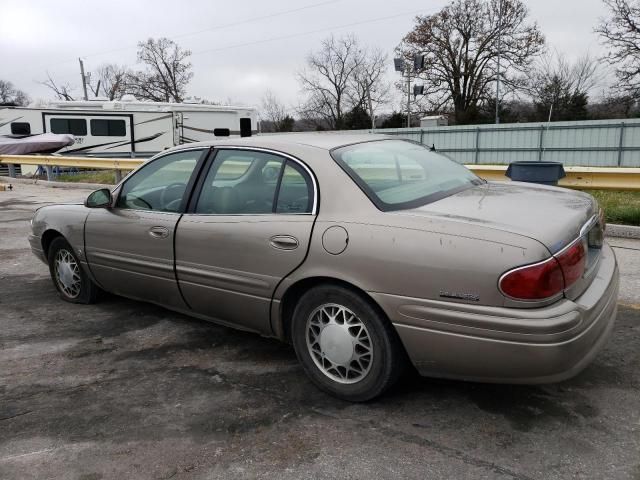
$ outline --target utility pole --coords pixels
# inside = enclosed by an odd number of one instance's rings
[[[411,128],[411,121],[410,102],[411,96],[410,81],[410,79],[411,81],[409,68],[408,67],[406,71],[407,75],[407,128]]]
[[[498,15],[498,47],[497,64],[496,87],[496,96],[495,123],[498,124],[500,123],[499,114],[499,108],[500,100],[499,96],[500,82],[500,76],[501,44],[501,39],[502,33],[501,29],[502,19],[502,0],[500,0],[498,6],[499,10]]]
[[[78,58],[79,61],[82,80],[83,91],[84,95],[84,100],[88,100],[87,86],[87,82],[85,74],[83,62],[81,58]]]
[[[367,88],[368,106],[371,119],[371,127],[372,131],[375,130],[375,119],[372,102],[371,95],[370,86],[367,82]]]

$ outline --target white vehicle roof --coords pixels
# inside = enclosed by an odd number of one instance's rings
[[[54,110],[54,109],[91,111],[138,111],[159,112],[180,111],[178,112],[190,111],[213,112],[231,112],[242,111],[255,112],[256,108],[248,106],[216,105],[210,105],[195,103],[180,103],[158,102],[132,101],[125,101],[81,100],[79,101],[52,101],[45,105],[41,105],[36,108],[32,107],[26,108],[41,110]]]

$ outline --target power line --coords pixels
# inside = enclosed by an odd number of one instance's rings
[[[301,37],[335,30],[368,24],[421,13],[424,13],[424,9],[410,11],[386,16],[339,25],[308,31],[292,34],[273,37],[247,42],[224,46],[191,53],[193,57],[204,54],[222,51],[249,46],[282,40]],[[69,74],[57,78],[69,78],[73,75]]]
[[[261,16],[255,17],[226,24],[218,25],[210,28],[179,34],[168,37],[172,39],[183,38],[200,34],[228,28],[258,21],[277,17],[309,9],[316,8],[341,1],[342,0],[328,0],[325,1],[283,11]],[[74,59],[62,60],[52,64],[29,67],[28,69],[10,72],[7,76],[15,75],[15,74],[42,68],[47,69],[59,65],[74,62],[78,59]],[[86,58],[104,55],[133,49],[137,48],[137,44],[109,50],[82,55],[82,58]]]
[[[408,12],[367,20],[325,28],[293,34],[274,37],[248,42],[210,49],[192,53],[192,56],[221,51],[264,43],[274,41],[300,37],[345,28],[382,21],[419,13],[424,12],[424,9]]]

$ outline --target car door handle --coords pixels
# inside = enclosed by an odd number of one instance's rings
[[[165,238],[169,235],[169,231],[166,227],[158,226],[153,226],[155,227],[150,228],[148,232],[151,237],[159,239]]]
[[[274,248],[284,250],[291,250],[296,249],[299,245],[298,239],[292,236],[288,235],[276,235],[270,238],[270,245]]]

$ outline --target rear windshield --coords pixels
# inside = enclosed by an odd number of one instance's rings
[[[414,208],[437,200],[482,183],[480,179],[466,168],[444,156],[430,150],[422,145],[413,142],[400,140],[385,140],[362,143],[340,148],[332,151],[332,156],[360,187],[377,207],[384,211]]]

